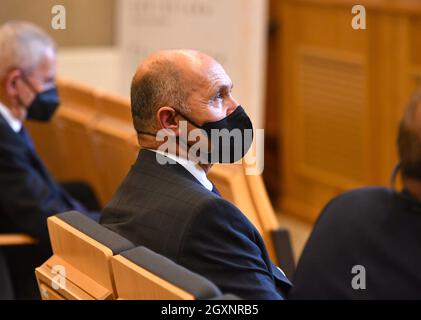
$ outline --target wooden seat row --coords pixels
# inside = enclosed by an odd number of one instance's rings
[[[75,211],[71,211],[48,218],[48,226],[53,253],[52,257],[39,267],[35,271],[42,299],[47,300],[112,300],[116,299],[133,300],[180,300],[209,299],[216,298],[222,295],[218,288],[208,280],[143,247],[135,247],[131,242],[109,230],[87,217]]]

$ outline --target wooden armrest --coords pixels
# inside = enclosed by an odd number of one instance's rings
[[[32,244],[36,243],[36,240],[29,236],[25,234],[0,234],[0,246],[24,245]]]

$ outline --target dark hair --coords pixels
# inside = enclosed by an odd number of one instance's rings
[[[400,123],[398,135],[398,150],[400,161],[401,172],[403,177],[413,178],[421,181],[421,123],[416,123],[416,113],[421,103],[421,89],[412,95],[407,105],[403,116]]]
[[[163,106],[171,106],[180,111],[186,111],[186,101],[188,97],[188,91],[184,83],[181,71],[172,61],[162,59],[152,63],[144,74],[138,79],[134,76],[131,87],[131,108],[134,126],[137,132],[153,129],[156,111]]]

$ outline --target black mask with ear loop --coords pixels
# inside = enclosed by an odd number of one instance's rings
[[[22,79],[35,95],[35,97],[31,103],[28,107],[27,115],[27,119],[32,120],[43,122],[48,122],[51,118],[57,109],[60,103],[60,101],[56,87],[53,87],[47,90],[41,92],[37,92],[36,90],[26,77],[23,74]]]
[[[403,202],[406,207],[410,210],[414,212],[421,213],[421,202],[412,196],[410,192],[406,189],[405,188],[401,191],[396,190],[396,180],[399,172],[401,168],[401,164],[399,163],[395,165],[395,166],[391,173],[390,180],[391,189],[393,190],[396,197]]]
[[[251,147],[254,135],[252,122],[242,107],[243,106],[237,106],[233,112],[223,119],[216,121],[205,122],[203,125],[199,125],[177,110],[175,111],[197,128],[203,130],[209,140],[211,141],[213,131],[222,132],[218,137],[218,148],[211,147],[211,152],[206,152],[203,163],[229,163],[233,163],[242,159]],[[231,133],[237,129],[241,136],[241,141],[236,140],[234,136],[222,136],[223,133]],[[154,136],[156,135],[148,132],[138,131],[138,133]],[[191,147],[189,144],[184,141],[182,142]],[[251,134],[246,134],[248,130]]]
[[[253,141],[254,134],[252,122],[240,104],[235,110],[223,119],[216,121],[210,121],[203,124],[199,125],[178,111],[177,112],[190,123],[199,129],[203,130],[211,144],[211,151],[206,153],[204,156],[204,160],[211,164],[218,163],[234,163],[242,159],[249,150]],[[212,141],[213,136],[211,132],[215,132],[218,141]],[[235,130],[239,135],[240,141],[230,134],[235,134]],[[213,144],[216,142],[217,147]]]

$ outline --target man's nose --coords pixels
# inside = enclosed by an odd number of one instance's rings
[[[234,99],[230,99],[229,106],[228,106],[226,115],[228,116],[229,115],[238,107],[238,104],[236,100]]]

